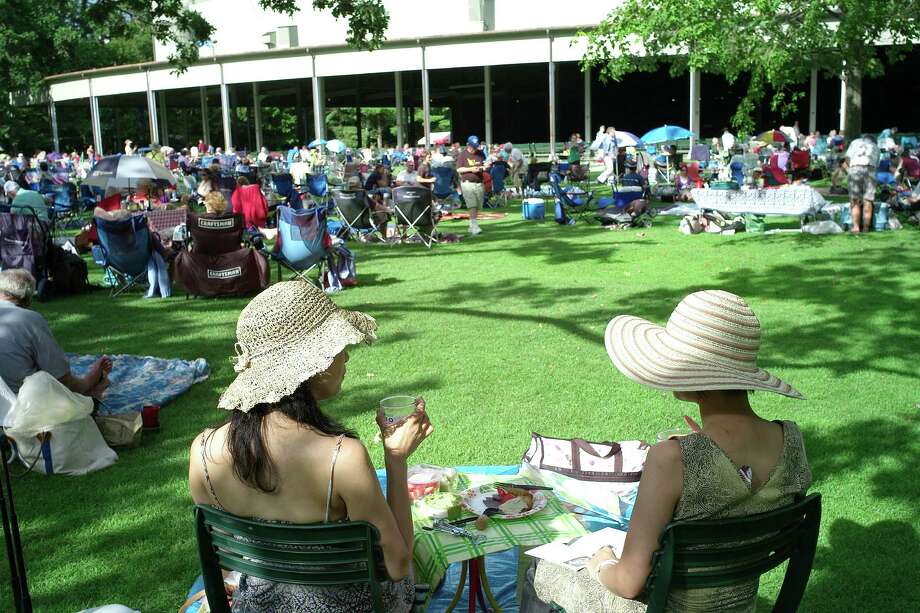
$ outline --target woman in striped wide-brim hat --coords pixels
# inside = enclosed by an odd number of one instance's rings
[[[616,367],[629,378],[648,387],[673,392],[676,398],[699,405],[702,427],[685,415],[692,432],[660,442],[649,449],[624,546],[618,552],[603,547],[592,556],[584,573],[542,561],[529,571],[521,611],[531,613],[546,610],[538,601],[555,603],[569,611],[641,613],[647,605],[636,600],[646,583],[662,532],[670,521],[743,517],[773,510],[787,505],[806,492],[812,480],[799,427],[791,421],[769,421],[756,416],[748,400],[750,390],[770,391],[800,400],[803,395],[756,364],[762,336],[758,319],[743,299],[726,291],[711,290],[692,293],[680,302],[664,327],[633,316],[618,316],[609,323],[604,337],[608,353]],[[758,581],[749,579],[729,586],[688,590],[673,588],[668,591],[667,608],[676,611],[752,611],[756,606]]]

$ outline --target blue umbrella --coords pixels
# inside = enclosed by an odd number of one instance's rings
[[[316,139],[314,140],[308,144],[308,148],[314,148],[322,145],[326,145],[327,141],[324,139]]]
[[[326,142],[326,148],[330,151],[334,153],[340,153],[344,152],[346,148],[346,144],[342,141],[338,139],[334,139]]]
[[[686,129],[678,126],[664,125],[663,126],[653,129],[642,136],[641,140],[647,144],[654,144],[668,142],[690,138],[694,134]]]

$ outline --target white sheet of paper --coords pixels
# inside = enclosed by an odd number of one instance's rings
[[[576,570],[582,568],[596,551],[605,546],[610,546],[619,558],[622,554],[627,532],[608,527],[603,529],[575,539],[559,540],[532,549],[526,552],[527,555],[572,568]]]

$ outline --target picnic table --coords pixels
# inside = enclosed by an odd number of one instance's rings
[[[705,188],[696,188],[691,190],[691,195],[698,208],[734,214],[773,215],[788,215],[803,218],[813,216],[825,206],[826,201],[815,189],[804,185],[792,185],[786,187],[767,189],[733,190],[721,190]]]
[[[413,506],[413,518],[415,526],[413,559],[417,583],[430,585],[429,599],[451,563],[462,562],[461,575],[457,590],[447,611],[452,611],[459,600],[468,579],[469,589],[470,611],[475,611],[477,600],[481,609],[486,610],[486,599],[494,612],[500,610],[492,595],[486,574],[485,555],[520,547],[531,547],[548,543],[558,538],[570,538],[584,535],[588,532],[576,514],[569,512],[562,502],[550,492],[546,492],[547,505],[535,514],[517,519],[490,519],[487,529],[479,533],[471,523],[465,525],[472,533],[485,535],[485,540],[477,544],[468,539],[441,532],[423,529],[431,522]],[[499,481],[534,484],[531,480],[520,476],[466,473],[461,472],[457,487],[458,491]],[[472,513],[464,513],[464,517],[470,517]]]

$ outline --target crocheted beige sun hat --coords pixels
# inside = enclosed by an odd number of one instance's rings
[[[276,283],[256,296],[241,312],[236,329],[237,342],[234,368],[238,375],[221,396],[218,406],[223,409],[247,412],[257,404],[275,402],[291,394],[305,381],[317,374],[326,371],[338,354],[349,345],[365,342],[370,343],[376,339],[376,321],[363,313],[338,308],[322,290],[305,281],[297,280]]]
[[[755,314],[741,297],[728,292],[719,290],[705,290],[688,295],[676,306],[665,328],[634,316],[621,315],[610,321],[605,332],[605,342],[608,354],[616,367],[631,380],[651,388],[670,391],[691,391],[740,389],[768,391],[799,399],[805,397],[789,385],[757,366],[757,357],[761,337],[760,324]]]

